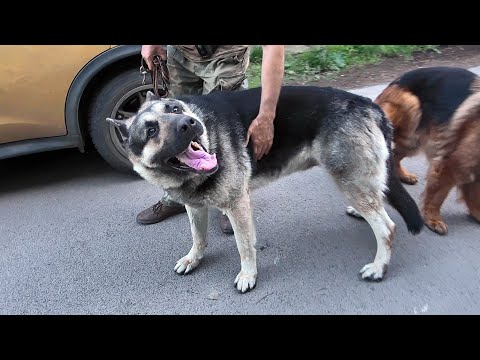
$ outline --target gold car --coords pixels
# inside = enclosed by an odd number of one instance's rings
[[[105,120],[108,117],[123,119],[134,113],[145,99],[146,91],[153,89],[150,76],[146,76],[144,84],[140,70],[141,58],[139,45],[0,45],[0,159],[28,154],[65,148],[78,148],[82,153],[87,145],[93,143],[100,154],[111,166],[122,171],[131,171],[131,165],[123,150],[121,136],[113,125]]]

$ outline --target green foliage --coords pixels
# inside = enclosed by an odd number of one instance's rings
[[[260,64],[262,59],[262,47],[257,45],[251,47],[250,56],[250,60],[252,64]]]
[[[330,72],[337,72],[352,66],[373,63],[377,63],[384,57],[395,57],[400,56],[410,59],[413,53],[419,51],[434,51],[439,52],[437,45],[324,45],[314,46],[304,52],[296,54],[286,54],[285,59],[285,79],[291,81],[297,81],[314,80],[319,78],[321,73]],[[250,60],[251,64],[248,70],[249,87],[255,87],[260,85],[260,79],[262,55],[262,50],[261,46],[253,46],[251,50]]]

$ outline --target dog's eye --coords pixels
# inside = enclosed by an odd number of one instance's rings
[[[151,138],[152,137],[156,135],[157,131],[157,129],[155,128],[149,128],[147,131],[147,136]]]
[[[173,113],[178,113],[179,111],[179,110],[178,106],[174,106],[172,110]]]

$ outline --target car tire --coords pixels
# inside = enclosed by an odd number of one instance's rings
[[[99,90],[93,95],[88,117],[89,131],[93,143],[98,152],[107,163],[113,168],[122,172],[133,173],[133,168],[122,145],[122,140],[120,134],[114,125],[106,120],[107,117],[121,119],[126,119],[135,113],[141,105],[145,99],[146,92],[153,89],[150,76],[146,77],[145,85],[143,79],[137,67],[117,74],[101,84]]]

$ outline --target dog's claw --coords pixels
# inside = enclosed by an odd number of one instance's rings
[[[237,290],[243,293],[247,292],[255,288],[256,284],[256,274],[246,274],[241,271],[237,276],[234,282],[234,286],[238,289]]]
[[[366,265],[360,270],[360,274],[362,278],[362,279],[370,281],[378,281],[376,282],[382,281],[387,271],[387,264],[381,264],[371,263]]]
[[[185,275],[189,273],[197,267],[200,261],[199,259],[191,259],[191,257],[187,255],[179,260],[177,262],[174,268],[174,271],[179,274],[183,274]]]
[[[180,268],[184,265],[182,263],[178,262],[177,262],[174,268],[174,271],[181,273],[184,270]]]

